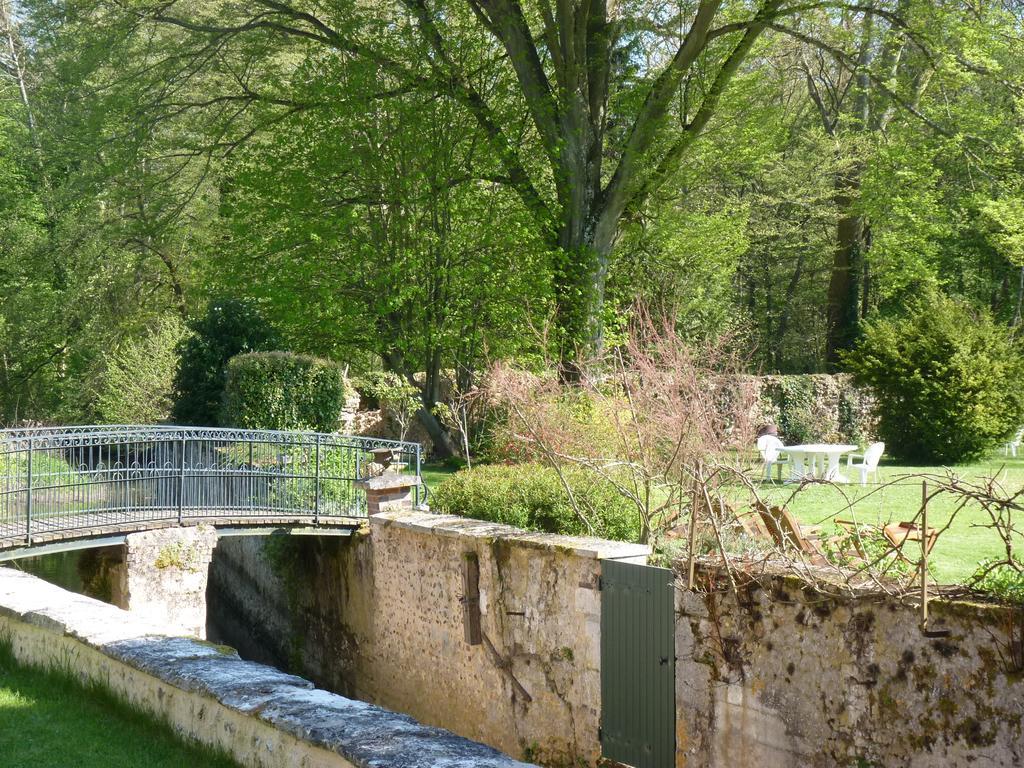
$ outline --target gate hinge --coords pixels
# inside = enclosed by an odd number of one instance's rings
[[[599,725],[598,730],[598,739],[599,743],[603,743],[603,727]]]
[[[602,592],[603,588],[603,580],[602,576],[599,575],[597,579],[597,590]]]

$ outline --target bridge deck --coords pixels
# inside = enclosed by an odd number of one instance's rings
[[[312,527],[328,529],[337,528],[353,529],[365,524],[367,518],[347,516],[278,515],[255,512],[247,514],[236,509],[223,510],[201,510],[185,511],[179,524],[177,510],[145,510],[145,518],[121,512],[90,512],[77,515],[61,515],[50,518],[32,519],[31,545],[25,523],[0,523],[0,551],[61,542],[96,538],[118,534],[124,534],[160,528],[208,524],[218,528],[281,528]]]
[[[372,464],[411,474],[421,467],[421,450],[418,444],[326,433],[153,425],[95,425],[0,431],[0,561],[24,556],[36,551],[102,546],[137,531],[209,522],[224,535],[285,528],[294,533],[343,533],[361,525],[367,514],[366,494],[359,484]],[[421,499],[418,483],[414,491],[417,504]]]

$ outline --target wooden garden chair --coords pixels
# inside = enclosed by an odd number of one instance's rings
[[[902,552],[907,543],[915,542],[914,551],[919,553],[922,538],[920,528],[917,524],[910,522],[901,522],[888,524],[878,529],[892,546],[899,557],[909,561],[914,562]],[[836,525],[852,533],[856,533],[859,528],[863,529],[866,524],[859,524],[849,520],[835,519]],[[938,533],[937,529],[929,528],[926,547],[929,554],[935,543]],[[865,557],[859,537],[851,537],[860,556]],[[872,528],[875,526],[866,526]]]
[[[794,548],[808,557],[813,564],[823,565],[829,562],[822,545],[826,540],[822,538],[820,525],[803,525],[798,521],[783,507],[769,507],[760,503],[757,508],[764,525],[777,547],[784,550]],[[834,536],[827,539],[828,543],[838,550],[843,546],[850,547],[850,541],[845,537]],[[853,552],[843,553],[852,561],[864,560],[864,555],[854,538]]]
[[[864,550],[862,546],[862,540],[861,536],[865,530],[875,528],[873,526],[851,520],[839,519],[834,520],[835,525],[844,531],[847,539],[852,545],[860,558],[866,558]]]
[[[825,560],[824,555],[820,547],[820,540],[817,535],[820,530],[820,526],[802,526],[789,512],[785,507],[774,506],[770,507],[762,503],[756,506],[764,527],[774,541],[777,547],[783,550],[794,548],[811,558],[812,562]]]
[[[773,539],[770,530],[765,524],[761,516],[758,511],[752,509],[742,514],[736,516],[737,520],[743,533],[749,537],[755,539]]]
[[[912,549],[919,554],[921,549],[922,533],[920,526],[912,522],[904,522],[883,525],[882,531],[885,537],[890,541],[901,557],[910,560],[903,552],[904,545],[912,544]],[[924,547],[926,553],[930,553],[937,539],[938,529],[928,527]]]

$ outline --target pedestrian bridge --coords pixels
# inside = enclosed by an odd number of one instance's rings
[[[421,446],[415,443],[323,433],[164,426],[102,425],[0,430],[0,560],[64,550],[118,543],[129,533],[161,527],[212,524],[220,534],[270,532],[281,528],[298,533],[349,533],[367,518],[366,497],[356,483],[373,457],[392,462],[392,469],[420,476]],[[417,485],[415,503],[422,501]]]

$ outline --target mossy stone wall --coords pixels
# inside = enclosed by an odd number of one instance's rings
[[[930,606],[930,631],[943,630],[946,636],[926,636],[920,629],[918,608],[890,598],[869,597],[836,599],[802,587],[795,579],[779,577],[760,585],[704,592],[677,589],[676,621],[678,750],[677,768],[807,768],[908,766],[915,768],[1024,765],[1024,671],[1014,659],[1021,659],[1024,619],[1022,611],[991,605],[935,601]]]
[[[855,443],[861,446],[876,438],[877,430],[874,397],[869,390],[856,386],[848,374],[803,374],[799,375],[775,375],[740,378],[736,386],[753,388],[754,409],[752,420],[755,428],[767,424],[777,424],[782,439],[788,444],[815,442]]]

